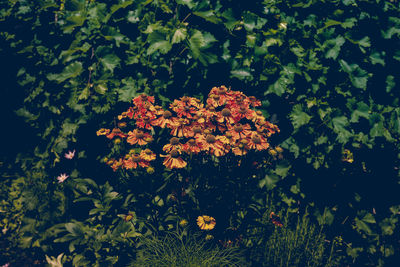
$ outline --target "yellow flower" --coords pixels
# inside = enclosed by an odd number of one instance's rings
[[[184,219],[180,221],[179,224],[181,227],[185,227],[188,223],[189,222],[185,219]]]
[[[215,227],[216,223],[216,222],[215,218],[205,215],[201,216],[198,216],[197,220],[197,224],[201,230],[211,230]]]
[[[148,174],[153,174],[155,171],[156,170],[152,167],[148,167],[146,170]]]
[[[207,240],[211,240],[215,237],[213,235],[207,234],[205,238]]]

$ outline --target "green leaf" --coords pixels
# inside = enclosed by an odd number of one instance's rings
[[[295,130],[295,131],[302,126],[308,123],[312,117],[306,113],[302,110],[302,105],[300,104],[296,104],[293,108],[291,114],[290,112],[289,117],[292,123]]]
[[[172,46],[170,42],[166,40],[162,41],[159,41],[151,44],[147,50],[147,55],[150,55],[157,51],[158,51],[162,54],[166,54],[167,53],[171,50]]]
[[[185,39],[187,35],[187,29],[185,28],[179,28],[178,30],[177,28],[172,38],[172,44],[176,43],[180,43],[181,41],[185,40]]]
[[[334,132],[338,134],[337,139],[340,143],[346,143],[352,135],[352,133],[348,131],[345,127],[349,125],[348,119],[344,116],[339,116],[334,118],[333,117],[332,121]]]
[[[389,74],[386,78],[386,92],[388,93],[392,92],[391,91],[395,86],[396,85],[394,76],[390,75]]]
[[[100,58],[100,61],[105,69],[111,71],[109,72],[113,73],[115,68],[118,66],[119,66],[121,59],[117,56],[114,54],[108,54]]]
[[[279,78],[274,84],[270,85],[268,89],[264,94],[273,93],[274,93],[278,96],[282,96],[285,92],[287,87],[286,88],[286,84],[284,80],[285,79]]]
[[[330,40],[326,41],[326,45],[331,48],[326,52],[325,57],[327,58],[331,58],[335,60],[339,54],[341,47],[345,42],[345,40],[342,36],[338,36],[337,38]]]
[[[259,187],[262,188],[265,186],[268,189],[266,190],[271,190],[276,187],[276,185],[280,180],[279,176],[278,176],[274,174],[267,174],[264,179],[262,179],[259,183]]]
[[[193,14],[202,18],[212,23],[217,24],[221,22],[221,19],[218,18],[212,10],[207,10],[209,11],[201,11],[193,12]]]
[[[237,70],[232,70],[231,73],[231,77],[233,77],[237,78],[241,80],[244,80],[248,78],[252,78],[252,75],[249,70],[241,69]]]
[[[194,4],[192,0],[176,0],[177,4],[185,5],[191,9],[196,6],[195,2]]]
[[[359,121],[359,117],[363,117],[364,118],[369,119],[369,106],[363,102],[359,102],[358,104],[357,102],[357,107],[353,112],[351,116],[350,122],[354,123]]]
[[[83,70],[82,63],[80,62],[74,62],[64,68],[63,72],[59,74],[49,74],[46,76],[48,80],[53,81],[57,81],[55,82],[61,83],[68,79],[76,77],[81,74],[82,70]]]
[[[76,222],[74,223],[66,223],[65,226],[66,230],[74,236],[79,237],[84,235],[84,230],[82,229],[83,225],[80,223]]]
[[[343,70],[348,73],[351,81],[354,87],[366,90],[368,78],[368,73],[364,70],[359,67],[359,65],[355,64],[349,64],[345,61],[344,60],[340,60],[339,62]]]
[[[85,11],[78,11],[77,12],[73,12],[70,16],[66,17],[66,22],[63,26],[64,33],[70,33],[76,28],[74,27],[79,27],[83,25],[87,17],[87,15]]]
[[[126,85],[121,88],[117,89],[118,97],[118,101],[126,102],[131,103],[133,98],[139,95],[138,90],[138,88],[135,80],[134,80],[130,77],[130,78],[121,80],[123,81],[121,82]]]
[[[374,65],[377,64],[382,64],[380,65],[385,66],[385,59],[384,61],[383,57],[385,54],[384,50],[382,53],[376,52],[372,53],[370,56],[371,63]]]
[[[289,162],[287,161],[282,161],[277,165],[275,171],[274,169],[274,173],[283,178],[287,176],[289,169],[290,171],[291,166]]]
[[[189,44],[193,57],[197,59],[200,55],[200,48],[204,46],[205,44],[204,36],[203,35],[200,31],[196,30],[195,31],[189,40]]]

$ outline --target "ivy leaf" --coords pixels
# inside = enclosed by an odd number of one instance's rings
[[[74,27],[78,27],[82,26],[85,21],[87,17],[86,12],[82,11],[78,11],[76,12],[72,12],[70,16],[66,17],[66,23],[63,27],[64,33],[70,33],[76,28]]]
[[[342,36],[338,36],[337,38],[330,40],[326,41],[325,45],[332,47],[326,52],[325,57],[327,58],[331,58],[335,60],[339,54],[341,47],[345,42],[345,40]]]
[[[203,34],[199,31],[197,30],[196,29],[194,33],[189,40],[189,44],[193,57],[197,59],[200,55],[200,49],[203,45],[204,47],[205,42]]]
[[[340,143],[346,143],[352,135],[345,127],[349,125],[349,123],[348,119],[344,116],[339,116],[332,119],[333,128],[334,132],[338,134],[337,139]]]
[[[274,173],[283,178],[287,176],[289,169],[290,171],[291,166],[289,162],[287,161],[282,161],[277,165],[275,171],[274,169]]]
[[[380,65],[385,66],[385,60],[381,57],[385,55],[385,54],[384,50],[382,53],[376,52],[372,53],[370,56],[371,63],[374,65],[377,64],[382,64]]]
[[[308,123],[312,117],[303,111],[302,108],[301,104],[296,104],[293,108],[292,112],[289,115],[289,117],[292,122],[295,131],[301,127],[302,126]]]
[[[187,7],[191,9],[197,5],[195,4],[194,4],[192,0],[176,0],[177,4],[186,5]]]
[[[359,65],[355,64],[349,64],[345,61],[344,60],[340,60],[339,62],[343,70],[348,73],[351,81],[354,87],[362,89],[366,90],[368,78],[368,73],[364,70],[359,67]]]
[[[394,76],[390,75],[389,74],[386,78],[386,91],[387,93],[391,92],[391,90],[395,87],[396,83],[395,84]]]
[[[262,188],[265,186],[268,189],[266,190],[271,190],[276,187],[276,185],[279,181],[280,180],[279,176],[278,176],[274,174],[267,174],[264,179],[262,179],[259,183],[259,187]]]
[[[161,54],[165,54],[169,52],[171,50],[172,46],[170,42],[166,40],[157,42],[151,44],[147,50],[147,55],[153,54],[154,52],[159,51],[160,51]]]
[[[81,74],[82,70],[83,70],[82,63],[80,62],[75,62],[73,63],[72,63],[66,67],[64,69],[61,74],[49,74],[46,76],[48,80],[53,81],[57,81],[55,82],[61,83],[68,79],[76,77]]]
[[[273,84],[269,86],[268,90],[264,93],[265,95],[269,93],[274,93],[278,96],[282,96],[285,92],[287,87],[285,82],[281,77]]]
[[[359,117],[363,117],[364,118],[369,119],[369,106],[363,102],[359,102],[358,104],[357,102],[357,107],[353,112],[351,116],[350,122],[354,123],[359,121]]]
[[[119,66],[120,62],[121,61],[119,57],[112,53],[113,54],[108,54],[103,57],[100,58],[100,61],[105,69],[111,71],[109,72],[113,73],[115,68],[118,66]]]
[[[130,78],[126,80],[124,79],[123,78],[122,83],[126,85],[121,88],[117,89],[118,95],[118,101],[126,102],[130,103],[134,97],[136,97],[138,94],[137,90],[138,90],[137,86],[135,82],[132,78]]]
[[[212,10],[207,10],[209,11],[201,11],[193,12],[193,14],[202,18],[214,24],[217,24],[221,22],[221,19],[218,18]]]
[[[232,70],[231,73],[231,77],[234,77],[239,79],[240,80],[244,80],[248,78],[252,78],[253,77],[250,72],[249,70],[244,69],[241,69],[237,70]]]
[[[180,28],[176,30],[172,38],[172,44],[179,43],[184,40],[185,40],[185,39],[187,35],[187,29],[185,28]]]

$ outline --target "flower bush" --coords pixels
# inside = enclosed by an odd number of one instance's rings
[[[134,181],[140,175],[151,175],[149,179],[158,181],[157,175],[164,175],[164,184],[155,190],[158,194],[153,197],[156,201],[169,204],[172,209],[167,215],[172,215],[192,222],[196,221],[201,230],[212,230],[216,225],[216,218],[219,222],[216,233],[221,240],[226,239],[230,228],[237,229],[243,221],[238,216],[248,209],[252,201],[243,197],[257,193],[259,180],[263,176],[278,152],[283,153],[281,147],[272,148],[269,141],[275,133],[279,133],[279,128],[266,120],[261,111],[254,110],[262,104],[255,97],[247,96],[242,92],[229,89],[224,86],[212,88],[203,104],[199,98],[184,96],[176,99],[166,108],[156,105],[154,97],[142,94],[133,99],[133,105],[117,116],[118,122],[113,129],[102,128],[97,131],[97,136],[104,136],[115,143],[112,152],[104,158],[104,162],[123,176]],[[240,231],[235,230],[235,236],[241,236]],[[149,216],[148,212],[138,216]],[[232,197],[226,197],[227,191]],[[224,212],[218,211],[224,206]]]

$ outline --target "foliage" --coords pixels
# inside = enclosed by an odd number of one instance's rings
[[[262,112],[267,119],[278,124],[282,133],[273,140],[283,148],[284,159],[269,167],[266,174],[257,181],[260,191],[275,190],[291,211],[297,211],[299,202],[313,202],[315,218],[325,226],[328,236],[342,235],[355,266],[379,266],[398,262],[399,234],[398,227],[399,205],[398,197],[400,112],[399,107],[399,7],[398,1],[310,0],[283,1],[279,0],[250,1],[212,0],[121,0],[113,2],[85,0],[55,1],[8,0],[0,2],[0,54],[6,70],[2,73],[5,86],[1,109],[15,110],[16,114],[2,120],[3,126],[18,121],[18,117],[24,118],[31,129],[27,132],[24,125],[4,132],[1,141],[7,149],[1,152],[1,161],[12,165],[20,172],[14,180],[3,178],[1,196],[9,201],[0,205],[8,208],[1,226],[15,228],[4,238],[8,242],[16,237],[21,249],[39,249],[49,255],[58,255],[69,248],[51,241],[57,238],[49,229],[57,224],[68,235],[66,225],[76,223],[93,235],[98,224],[102,235],[118,226],[117,215],[132,213],[128,205],[118,210],[118,204],[128,202],[137,197],[124,190],[135,184],[125,183],[98,162],[108,151],[93,133],[101,127],[107,127],[117,113],[124,111],[131,99],[142,93],[154,94],[164,105],[172,99],[185,94],[202,98],[213,85],[225,84],[262,100]],[[86,254],[92,262],[101,261],[108,248],[105,240],[99,249],[93,245]],[[169,214],[143,192],[149,206],[148,213]],[[78,155],[72,160],[64,159],[63,154],[75,148]],[[96,197],[78,203],[74,200],[95,191]],[[57,183],[55,178],[64,172],[70,177],[63,183]],[[117,199],[103,198],[105,192],[119,192]],[[87,236],[75,244],[80,245],[86,240],[94,240]],[[94,213],[83,216],[93,205]],[[22,210],[14,201],[22,199]]]
[[[139,248],[137,254],[137,258],[128,266],[174,266],[178,267],[182,266],[246,266],[243,257],[238,249],[234,247],[221,248],[217,246],[213,247],[203,239],[199,239],[198,237],[188,234],[179,229],[178,232],[168,232],[160,237],[152,237],[142,238],[138,244]]]

